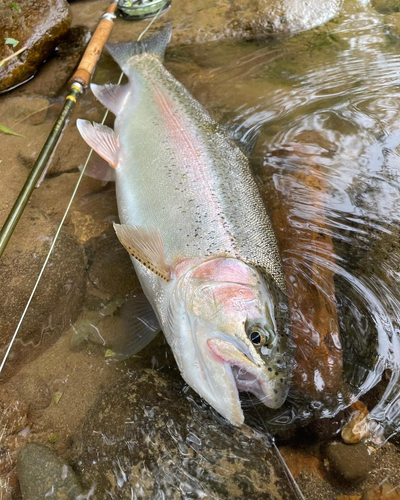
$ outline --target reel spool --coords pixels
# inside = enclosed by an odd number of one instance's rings
[[[150,17],[154,16],[160,11],[164,11],[168,9],[171,4],[171,0],[118,0],[118,6],[119,12],[122,17],[129,20],[141,20]]]

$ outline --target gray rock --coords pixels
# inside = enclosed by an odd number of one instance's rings
[[[23,500],[42,500],[45,498],[54,498],[68,500],[76,500],[77,496],[83,493],[81,488],[71,468],[46,446],[38,443],[29,443],[23,447],[18,456],[17,465],[17,469]]]
[[[264,437],[247,428],[237,429],[226,423],[221,417],[215,416],[209,406],[185,386],[178,373],[162,374],[151,369],[129,374],[105,391],[88,413],[79,432],[75,435],[69,459],[87,489],[95,487],[91,500],[104,499],[106,491],[111,499],[130,499],[133,493],[137,499],[166,498],[170,500],[188,498],[241,499],[291,499],[290,488],[284,479],[279,465]]]
[[[331,442],[325,446],[323,451],[326,458],[328,460],[330,473],[339,481],[345,481],[351,483],[355,483],[365,479],[373,468],[373,459],[368,450],[367,446],[362,442],[350,445],[337,442]]]
[[[14,48],[4,43],[0,43],[0,60],[10,56],[18,49],[27,46],[28,48],[20,55],[6,62],[0,69],[0,91],[13,87],[23,82],[35,74],[39,65],[48,57],[68,30],[71,20],[68,5],[64,0],[49,0],[38,2],[34,0],[19,0],[14,6],[12,2],[1,1],[0,6],[0,33],[6,38],[12,38],[18,41],[18,45]]]

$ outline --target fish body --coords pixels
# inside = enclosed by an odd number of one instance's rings
[[[244,419],[237,390],[246,390],[253,393],[268,406],[277,407],[282,404],[288,391],[292,356],[287,327],[284,277],[275,235],[260,194],[250,170],[247,158],[231,137],[165,68],[160,57],[169,36],[168,28],[140,44],[114,44],[109,50],[130,80],[122,89],[92,87],[99,99],[116,113],[115,133],[107,132],[113,154],[104,151],[105,138],[86,122],[80,122],[78,126],[85,140],[115,167],[116,192],[121,223],[116,229],[118,237],[129,252],[144,291],[172,350],[184,380],[234,425],[240,425]]]

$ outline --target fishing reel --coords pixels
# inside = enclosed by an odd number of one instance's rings
[[[171,0],[118,0],[118,7],[121,17],[131,20],[139,20],[154,16],[160,11],[164,11],[168,9],[171,4]]]

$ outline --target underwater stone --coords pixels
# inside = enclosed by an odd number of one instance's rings
[[[2,380],[7,379],[17,370],[40,355],[43,351],[58,340],[61,334],[79,315],[82,308],[86,286],[86,259],[84,251],[66,230],[62,230],[42,278],[26,315],[20,331],[1,374]],[[40,271],[57,228],[57,224],[40,210],[28,205],[0,262],[0,301],[3,305],[0,335],[0,351],[3,356],[17,325]]]
[[[18,456],[17,465],[17,469],[23,500],[41,500],[46,497],[63,499],[68,500],[76,500],[77,496],[83,493],[81,488],[71,468],[46,446],[38,443],[29,443],[23,447]]]
[[[177,372],[166,374],[151,370],[144,370],[128,374],[115,384],[106,389],[87,414],[81,428],[75,436],[69,459],[87,489],[97,484],[91,500],[101,500],[107,490],[110,499],[130,498],[131,490],[141,492],[141,498],[167,498],[171,500],[187,498],[250,499],[291,499],[290,487],[283,478],[282,472],[275,456],[268,446],[264,437],[248,428],[236,429],[214,413],[193,391],[187,389]]]
[[[338,442],[331,442],[325,446],[323,451],[325,456],[329,463],[329,472],[339,481],[344,481],[352,483],[358,482],[366,478],[373,467],[373,459],[369,452],[367,447],[364,443],[360,442],[356,444],[349,445]]]
[[[0,32],[4,38],[12,38],[18,42],[15,48],[0,41],[0,60],[4,59],[26,45],[28,48],[23,53],[7,62],[0,69],[0,91],[13,87],[23,82],[33,76],[42,62],[47,59],[62,38],[66,34],[71,23],[71,18],[67,2],[63,0],[48,0],[39,2],[35,0],[19,0],[15,3],[2,0],[0,4]]]

